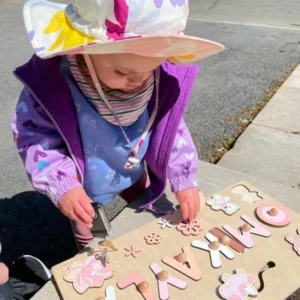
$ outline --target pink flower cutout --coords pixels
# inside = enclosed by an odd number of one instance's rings
[[[130,256],[134,256],[132,257],[136,258],[136,254],[142,251],[140,250],[142,249],[137,248],[135,245],[131,245],[129,248],[125,248],[125,249],[127,252],[125,255],[126,257]]]
[[[145,235],[145,239],[147,243],[147,244],[151,245],[155,244],[156,245],[160,243],[161,239],[161,237],[159,233],[152,232],[150,233],[146,236]]]
[[[69,266],[69,269],[65,275],[64,280],[68,281],[73,283],[73,287],[79,294],[83,294],[88,288],[95,287],[101,287],[103,284],[105,279],[107,279],[113,276],[113,268],[107,264],[105,268],[102,263],[93,256],[86,258],[86,260],[82,262],[75,262]]]
[[[188,221],[183,221],[176,226],[176,229],[182,233],[183,234],[187,236],[192,235],[197,236],[203,229],[199,221],[197,220],[192,220],[194,221],[186,222]]]

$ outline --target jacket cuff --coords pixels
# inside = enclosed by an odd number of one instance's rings
[[[198,183],[196,178],[196,174],[190,174],[188,175],[184,175],[176,177],[171,178],[169,179],[170,181],[171,189],[173,193],[184,190],[198,187]]]
[[[62,177],[61,179],[53,182],[52,181],[50,186],[49,184],[47,191],[46,189],[46,194],[57,208],[58,202],[65,193],[72,189],[76,187],[82,187],[82,185],[77,181],[72,178],[68,177]]]

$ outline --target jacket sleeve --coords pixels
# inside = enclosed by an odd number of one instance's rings
[[[56,128],[50,119],[28,91],[24,88],[20,96],[16,109],[12,123],[14,138],[17,150],[23,162],[29,178],[35,190],[48,196],[56,206],[59,199],[69,190],[77,186],[81,186],[78,179],[78,175],[75,163],[69,156],[65,144]]]
[[[192,188],[198,187],[196,176],[198,169],[198,156],[197,151],[185,122],[182,120],[175,138],[168,165],[167,170],[167,176],[170,182],[172,192],[176,192],[187,189]]]

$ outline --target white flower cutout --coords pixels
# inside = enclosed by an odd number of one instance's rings
[[[214,195],[212,199],[207,200],[206,203],[208,205],[212,207],[210,208],[216,211],[221,210],[225,212],[226,214],[231,215],[232,215],[237,212],[240,208],[237,204],[232,203],[230,197],[226,196],[216,195]]]
[[[172,221],[167,221],[166,219],[162,218],[161,221],[158,222],[158,224],[162,225],[161,228],[164,229],[167,227],[172,228],[172,224],[171,226]]]

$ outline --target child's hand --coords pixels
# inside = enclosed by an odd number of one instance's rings
[[[196,218],[204,200],[204,196],[203,193],[199,192],[198,188],[192,188],[184,190],[175,193],[175,195],[180,205],[180,206],[184,220],[192,220]]]
[[[82,187],[75,187],[64,194],[62,198],[58,202],[58,206],[61,212],[66,216],[71,219],[81,223],[89,228],[92,228],[92,218],[95,214],[92,205],[91,206],[92,201],[86,194],[86,193]]]
[[[9,279],[9,271],[7,267],[4,263],[0,263],[0,285],[5,284]]]

